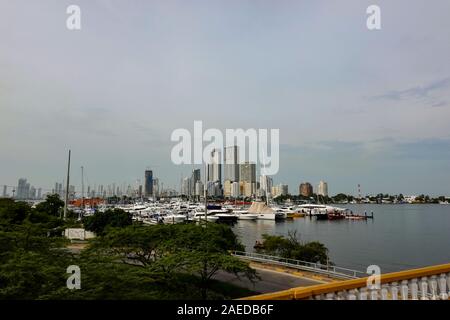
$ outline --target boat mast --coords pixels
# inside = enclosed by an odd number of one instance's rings
[[[205,162],[205,167],[204,182],[205,180],[204,189],[204,196],[205,214],[205,224],[206,226],[207,218],[207,173],[208,167],[206,161]]]
[[[66,220],[67,216],[67,211],[69,196],[69,183],[70,169],[70,165],[71,151],[69,148],[68,161],[67,176],[65,197],[64,214],[64,220]]]
[[[82,191],[81,195],[82,201],[82,210],[84,213],[84,206],[85,208],[84,203],[84,168],[85,167],[81,166],[81,176],[82,182],[81,180],[82,186]]]

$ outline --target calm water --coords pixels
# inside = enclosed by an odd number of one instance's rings
[[[379,265],[383,273],[450,262],[450,205],[375,205],[351,204],[344,206],[356,213],[374,212],[374,219],[365,221],[352,221],[347,219],[339,221],[317,221],[313,218],[298,218],[281,222],[259,220],[255,221],[240,221],[234,226],[234,230],[245,246],[247,251],[253,251],[253,246],[256,240],[261,240],[264,233],[275,235],[287,235],[289,230],[297,230],[297,236],[303,241],[319,241],[325,244],[329,250],[331,261],[340,266],[365,271],[367,266],[372,264]]]

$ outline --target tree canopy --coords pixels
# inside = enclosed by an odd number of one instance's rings
[[[254,272],[247,263],[230,255],[228,251],[241,248],[236,236],[228,226],[212,224],[204,225],[157,225],[153,226],[133,225],[129,215],[118,209],[104,213],[97,213],[91,218],[86,220],[92,230],[100,233],[85,250],[77,251],[66,246],[70,243],[62,236],[63,229],[74,222],[60,219],[61,204],[56,197],[50,197],[40,205],[33,208],[24,202],[18,202],[8,199],[0,199],[0,299],[187,299],[234,298],[254,294],[254,292],[214,280],[214,276],[219,272],[228,272],[254,279]],[[81,290],[69,290],[65,284],[69,275],[65,272],[70,264],[81,267]]]
[[[259,252],[271,255],[292,259],[305,261],[314,263],[319,262],[324,264],[328,263],[328,249],[321,243],[316,241],[303,243],[297,239],[296,232],[289,232],[288,237],[264,234],[263,239],[262,248],[258,249]]]
[[[112,209],[102,212],[100,211],[91,216],[86,217],[83,219],[83,223],[86,230],[94,232],[98,235],[104,234],[107,228],[116,227],[123,227],[128,226],[132,224],[132,217],[130,213],[128,213],[121,209]]]

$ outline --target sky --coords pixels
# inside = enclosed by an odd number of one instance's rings
[[[450,4],[448,0],[423,1],[415,0],[280,1],[270,0],[149,1],[65,0],[14,1],[0,0],[0,185],[16,185],[19,178],[26,177],[33,186],[51,189],[56,181],[62,182],[65,176],[68,149],[72,150],[72,184],[81,185],[81,166],[85,167],[85,184],[135,184],[137,179],[143,180],[145,168],[151,168],[164,186],[179,189],[181,177],[189,175],[192,165],[173,165],[169,154],[175,143],[170,140],[171,133],[178,128],[193,130],[194,120],[202,120],[204,128],[260,128],[280,130],[280,171],[274,178],[275,184],[287,183],[291,193],[297,194],[299,182],[310,181],[315,187],[321,179],[328,182],[330,193],[357,194],[357,185],[361,184],[362,194],[387,193],[450,195]],[[366,9],[372,3],[381,7],[381,30],[369,31],[366,26]],[[73,3],[81,8],[81,30],[71,31],[66,28],[66,8]]]

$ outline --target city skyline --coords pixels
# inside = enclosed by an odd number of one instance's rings
[[[88,180],[100,184],[144,181],[143,170],[149,166],[165,186],[178,189],[180,177],[190,175],[192,166],[176,166],[170,162],[171,132],[178,128],[191,128],[193,121],[201,119],[208,128],[280,128],[280,169],[273,184],[286,184],[295,191],[301,181],[310,181],[315,187],[322,179],[329,183],[331,193],[357,194],[357,185],[361,184],[363,193],[389,193],[450,195],[450,74],[448,37],[450,2],[437,0],[430,6],[422,2],[398,1],[378,1],[383,13],[382,29],[373,33],[366,28],[366,8],[372,2],[351,0],[344,3],[323,1],[286,3],[241,1],[237,3],[197,1],[190,2],[136,1],[134,6],[112,1],[79,1],[83,19],[81,31],[68,31],[65,24],[68,1],[55,2],[42,0],[38,3],[20,0],[0,3],[0,10],[5,13],[0,23],[0,107],[2,114],[0,121],[0,185],[15,185],[22,176],[44,189],[65,178],[67,150],[73,149],[72,183],[78,188],[82,179],[77,168],[84,166]]]

